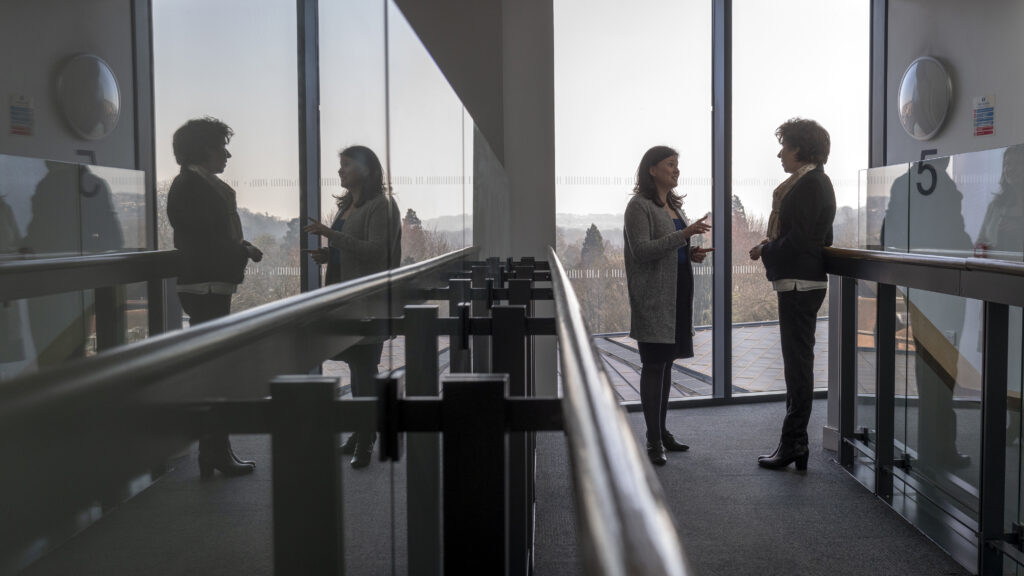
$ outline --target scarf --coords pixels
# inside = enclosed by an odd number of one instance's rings
[[[802,176],[818,166],[813,163],[809,163],[802,166],[794,172],[773,191],[772,209],[769,218],[767,232],[768,239],[774,241],[779,237],[780,232],[779,211],[783,200],[788,193]]]

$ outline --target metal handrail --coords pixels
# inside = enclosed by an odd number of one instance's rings
[[[188,329],[166,333],[61,366],[0,383],[0,432],[81,412],[88,406],[100,406],[143,391],[160,402],[186,402],[209,397],[248,398],[265,396],[269,379],[279,374],[302,371],[358,341],[360,337],[340,335],[331,326],[341,318],[360,318],[366,315],[363,309],[338,312],[347,305],[363,302],[366,297],[392,289],[397,291],[430,273],[447,269],[455,262],[474,255],[478,249],[469,247],[429,260],[289,297]]]
[[[89,255],[69,257],[51,257],[26,260],[0,260],[0,302],[129,283],[176,277],[180,267],[180,257],[177,250],[158,250],[137,252]]]
[[[583,319],[581,309],[565,271],[554,249],[549,247],[563,390],[563,414],[570,450],[583,552],[588,574],[686,575],[694,573],[686,558],[675,527],[666,507],[664,494],[650,466],[642,456],[621,408],[618,404]]]
[[[1015,306],[1024,306],[1024,263],[975,257],[955,257],[841,248],[825,248],[825,272],[838,276],[844,276],[899,286],[903,286]]]

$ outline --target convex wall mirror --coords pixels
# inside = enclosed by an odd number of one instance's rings
[[[898,96],[898,114],[902,127],[913,138],[919,140],[928,140],[938,133],[947,117],[953,96],[951,79],[946,69],[938,59],[926,56],[915,59],[906,69],[900,82]]]
[[[69,126],[76,135],[87,140],[98,140],[108,135],[115,129],[120,113],[120,98],[117,80],[109,65],[99,57],[89,54],[80,54],[70,58],[61,66],[56,79],[57,102]]]

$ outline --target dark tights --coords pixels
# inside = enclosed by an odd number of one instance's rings
[[[672,362],[662,362],[658,363],[646,363],[642,364],[640,386],[641,400],[647,431],[647,441],[653,444],[660,444],[666,431],[667,404],[671,387],[671,374]]]

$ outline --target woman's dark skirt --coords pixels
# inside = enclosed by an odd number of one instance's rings
[[[641,360],[644,364],[669,362],[678,359],[694,357],[692,332],[693,274],[689,261],[679,263],[677,274],[675,338],[675,343],[660,343],[638,342],[638,346]]]

